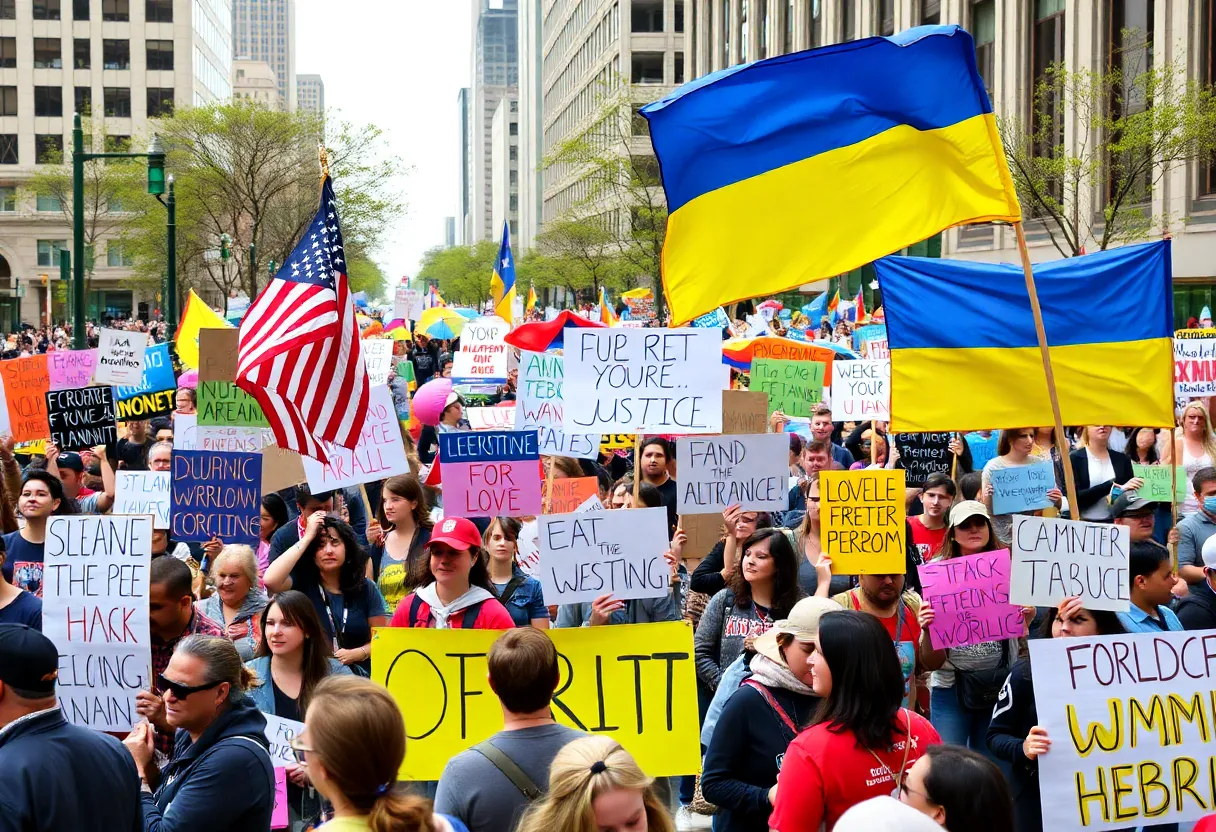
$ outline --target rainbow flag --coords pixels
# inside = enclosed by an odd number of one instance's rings
[[[601,286],[600,295],[600,322],[607,326],[611,327],[617,325],[617,317],[612,306],[608,300],[605,288]]]

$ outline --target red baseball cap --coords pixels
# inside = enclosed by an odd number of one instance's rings
[[[447,517],[434,527],[429,544],[442,543],[460,550],[469,550],[482,546],[482,537],[476,526],[469,519],[454,517]]]

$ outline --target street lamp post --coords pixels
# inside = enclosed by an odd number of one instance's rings
[[[163,201],[158,193],[155,197],[167,208],[167,268],[166,291],[166,317],[168,325],[167,338],[173,340],[178,320],[177,304],[178,300],[176,281],[176,211],[174,187],[174,178],[171,174],[167,179],[167,196]]]

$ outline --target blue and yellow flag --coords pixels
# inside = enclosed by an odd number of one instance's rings
[[[726,69],[694,81],[643,109],[660,166],[670,214],[662,265],[664,284],[674,322],[680,324],[724,304],[788,290],[811,281],[840,275],[958,224],[1020,220],[1020,212],[987,94],[977,71],[972,38],[957,25],[914,28],[894,36],[839,44]]]
[[[891,361],[891,429],[902,433],[1045,426],[1054,422],[1033,316],[1021,266],[889,256],[874,263],[882,291]],[[1166,240],[1035,265],[1033,271],[1064,425],[1107,425],[1164,427],[1173,425],[1173,324],[1170,243]]]
[[[490,285],[494,314],[509,323],[513,322],[513,303],[515,296],[515,264],[511,251],[508,223],[504,222],[500,249],[495,263]]]
[[[605,287],[601,286],[600,291],[600,322],[606,326],[610,327],[617,326],[618,320],[614,308],[609,302]]]

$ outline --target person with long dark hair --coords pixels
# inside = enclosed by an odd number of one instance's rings
[[[280,495],[276,493],[264,494],[261,500],[259,542],[255,553],[257,558],[259,583],[270,562],[270,542],[275,532],[289,522],[289,515],[286,504]]]
[[[909,770],[900,787],[900,800],[928,816],[948,832],[1014,832],[1013,803],[1009,787],[1000,769],[983,755],[958,745],[930,745],[926,752]]]
[[[1070,454],[1069,462],[1072,467],[1076,484],[1078,506],[1070,508],[1072,518],[1100,522],[1108,522],[1112,520],[1110,497],[1113,488],[1125,491],[1137,489],[1143,485],[1143,480],[1135,476],[1130,459],[1124,454],[1111,449],[1109,445],[1112,428],[1108,425],[1092,425],[1083,427],[1080,438],[1079,447]]]
[[[370,544],[369,555],[375,579],[388,608],[395,608],[402,598],[415,589],[424,571],[425,551],[433,525],[426,497],[417,478],[411,474],[402,474],[388,478],[382,486],[380,509],[368,532]]]
[[[887,629],[869,613],[844,611],[822,614],[811,659],[812,689],[822,700],[811,725],[788,746],[778,779],[770,828],[779,832],[797,832],[818,829],[822,822],[829,832],[846,809],[869,798],[893,793],[928,746],[942,741],[927,720],[903,706],[904,677]]]
[[[487,553],[490,579],[500,600],[510,614],[516,627],[532,626],[540,629],[548,629],[551,622],[539,580],[524,573],[518,562],[518,541],[521,525],[518,519],[511,517],[495,517],[483,533],[483,543]]]

